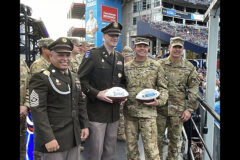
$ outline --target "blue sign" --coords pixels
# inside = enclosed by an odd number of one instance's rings
[[[169,9],[163,8],[162,11],[163,15],[171,16],[175,16],[175,10],[173,9]]]
[[[87,0],[86,3],[86,10],[85,14],[86,26],[86,40],[91,43],[95,43],[95,46],[98,47],[102,45],[104,43],[102,34],[101,29],[113,21],[117,21],[117,22],[121,23],[121,0],[113,0],[115,1],[109,0],[104,0],[100,1],[96,0]],[[118,45],[116,46],[116,50],[120,52],[121,52],[121,37],[120,35]]]

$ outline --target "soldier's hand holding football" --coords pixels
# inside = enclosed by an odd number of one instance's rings
[[[155,97],[154,100],[150,102],[144,102],[143,104],[147,105],[148,106],[158,106],[159,104],[159,103]]]
[[[100,91],[97,95],[97,98],[101,100],[109,103],[113,103],[113,101],[109,98],[106,96],[105,97],[105,93],[108,91],[106,90],[102,90],[104,91]]]

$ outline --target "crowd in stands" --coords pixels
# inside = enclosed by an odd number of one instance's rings
[[[179,36],[188,41],[203,47],[207,48],[208,46],[208,28],[201,28],[197,29],[196,27],[192,26],[185,25],[181,25],[173,24],[172,22],[168,22],[164,21],[162,22],[151,22],[151,24],[152,28],[157,29],[158,29],[169,34],[173,36]]]
[[[196,4],[208,5],[214,0],[184,0],[186,2],[188,2]],[[182,0],[176,0],[178,1],[182,1]]]

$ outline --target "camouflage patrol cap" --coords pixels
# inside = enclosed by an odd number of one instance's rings
[[[123,48],[123,51],[132,53],[134,51],[130,48],[132,47],[126,46]]]
[[[43,47],[47,48],[49,44],[50,45],[54,40],[50,38],[41,38],[43,39],[39,39],[37,42],[37,44],[39,47]]]
[[[80,46],[81,45],[80,40],[74,37],[68,37],[68,38],[72,43],[72,44],[76,46]]]
[[[95,47],[95,43],[89,43],[90,48],[91,47]]]
[[[134,43],[135,45],[140,44],[145,44],[149,46],[149,39],[148,39],[141,37],[136,37]]]
[[[64,37],[60,37],[49,45],[48,48],[50,51],[54,51],[58,53],[71,53],[73,49],[73,45],[71,41],[68,38]]]
[[[116,22],[112,22],[110,23],[101,29],[101,33],[102,32],[105,34],[109,33],[114,34],[120,34],[120,33],[122,29],[122,25],[120,23]]]
[[[81,41],[81,46],[89,46],[91,45],[87,42],[89,41]]]
[[[133,51],[129,46],[125,46],[123,49],[123,51],[127,52],[124,54],[124,57],[132,57],[133,55]]]
[[[183,47],[184,45],[184,39],[183,39],[180,37],[174,37],[170,39],[170,44],[172,47],[178,45]]]
[[[126,52],[124,56],[125,57],[133,57],[133,53],[131,52]]]

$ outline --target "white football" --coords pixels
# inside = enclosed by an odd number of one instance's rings
[[[153,101],[153,99],[158,97],[160,94],[157,90],[148,88],[149,89],[144,89],[139,92],[136,97],[137,100],[141,102],[149,102]]]
[[[105,94],[105,96],[106,96],[111,99],[115,102],[119,102],[125,100],[129,94],[126,90],[120,87],[113,87],[109,89]]]

